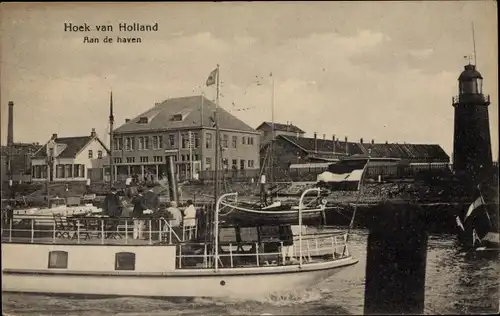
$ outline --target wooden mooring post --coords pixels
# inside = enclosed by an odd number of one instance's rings
[[[426,228],[426,221],[425,210],[417,204],[404,200],[392,200],[375,205],[369,212],[374,215],[368,220],[369,235],[368,242],[365,288],[364,313],[369,315],[378,314],[423,314],[424,309],[425,279],[428,235]]]

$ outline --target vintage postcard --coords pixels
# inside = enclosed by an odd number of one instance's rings
[[[276,315],[389,314],[486,314],[499,312],[498,111],[498,36],[496,1],[382,1],[276,2],[36,3],[1,3],[1,117],[2,311],[7,315]]]

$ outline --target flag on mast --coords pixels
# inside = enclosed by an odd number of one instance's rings
[[[477,188],[476,186],[475,196],[474,200],[469,207],[466,214],[464,218],[464,223],[470,215],[475,211],[486,204],[478,186]],[[486,213],[489,220],[489,216],[486,211]]]
[[[363,158],[361,159],[346,159],[328,166],[328,170],[322,173],[317,176],[317,183],[322,185],[331,190],[360,190],[362,180],[368,164],[369,158]]]
[[[218,68],[215,68],[209,75],[209,76],[206,81],[206,86],[210,86],[215,84],[217,79],[218,73]]]

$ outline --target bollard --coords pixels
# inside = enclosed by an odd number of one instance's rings
[[[423,314],[424,308],[425,278],[427,247],[427,238],[425,212],[419,205],[403,200],[393,200],[378,204],[369,211],[373,215],[368,221],[369,233],[368,242],[365,289],[364,314]]]

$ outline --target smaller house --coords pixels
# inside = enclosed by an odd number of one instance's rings
[[[274,125],[274,138],[280,135],[296,137],[304,137],[305,131],[294,125],[290,122],[285,123],[287,124],[267,122],[265,121],[259,125],[259,126],[255,129],[261,133],[261,145],[263,146],[269,142],[272,138],[272,131]]]
[[[87,179],[100,180],[104,177],[104,167],[108,165],[108,154],[109,150],[96,134],[95,129],[93,129],[89,136],[67,137],[60,137],[56,134],[53,134],[50,140],[39,150],[34,155],[32,159],[32,168],[31,173],[32,177],[32,181],[47,181],[47,170],[49,170],[49,180],[62,182],[73,181],[86,181]],[[97,169],[98,175],[94,174]]]

